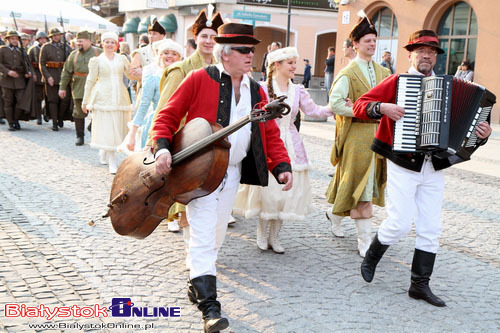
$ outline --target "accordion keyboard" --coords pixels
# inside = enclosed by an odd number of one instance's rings
[[[418,127],[420,106],[418,102],[419,98],[421,82],[421,77],[400,75],[397,88],[396,104],[404,108],[406,112],[402,118],[395,122],[393,148],[394,151],[409,152],[413,152],[416,150],[417,142]]]

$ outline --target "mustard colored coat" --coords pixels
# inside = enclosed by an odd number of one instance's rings
[[[384,191],[387,177],[386,170],[386,160],[372,151],[370,147],[375,135],[378,124],[374,122],[359,122],[351,117],[336,115],[336,130],[335,141],[330,158],[332,165],[336,167],[335,175],[329,185],[326,195],[328,202],[334,205],[333,213],[338,215],[349,216],[350,210],[355,208],[368,183],[368,178],[373,159],[375,159],[376,192],[374,189],[373,203],[379,206],[385,206]],[[354,102],[371,88],[363,73],[354,60],[337,75],[332,86],[333,87],[340,77],[345,76],[349,79],[349,98]],[[384,78],[390,75],[389,70],[373,62],[377,83],[381,82]]]

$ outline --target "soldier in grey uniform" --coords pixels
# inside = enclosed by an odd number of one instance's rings
[[[86,31],[81,31],[77,33],[76,38],[77,49],[70,54],[64,66],[59,87],[59,97],[62,99],[66,98],[67,93],[66,88],[71,81],[71,89],[74,106],[72,114],[75,122],[75,127],[77,139],[76,140],[75,145],[80,146],[84,144],[84,133],[85,117],[88,115],[82,111],[81,105],[84,93],[84,89],[89,70],[88,64],[91,58],[97,56],[102,53],[102,50],[91,45],[90,34]]]
[[[40,125],[42,124],[42,111],[41,104],[44,98],[44,85],[42,81],[42,75],[40,71],[39,64],[40,52],[42,45],[48,42],[48,37],[46,33],[42,31],[38,31],[35,38],[38,42],[38,44],[32,46],[28,51],[28,57],[33,69],[33,78],[35,86],[33,99],[35,100],[33,104],[35,108],[35,112],[37,120],[37,124]]]
[[[63,120],[71,105],[71,97],[68,93],[63,100],[60,98],[58,93],[61,74],[65,61],[71,50],[71,48],[63,43],[61,39],[62,32],[57,28],[51,28],[48,36],[51,40],[50,42],[43,45],[40,52],[40,61],[39,59],[40,70],[42,74],[42,81],[45,85],[45,92],[47,96],[49,115],[53,122],[52,131],[59,131],[58,127],[62,128],[64,124]]]
[[[0,124],[5,124],[5,121],[4,106],[2,94],[0,89]],[[3,40],[4,36],[6,32],[4,31],[0,31],[0,46],[6,45],[5,44],[5,42]]]
[[[31,77],[31,68],[26,69],[22,52],[20,48],[20,37],[18,33],[12,30],[7,33],[5,37],[9,44],[0,47],[0,85],[4,102],[4,110],[9,126],[9,131],[21,130],[19,119],[21,115],[21,109],[15,108],[21,99],[26,85],[26,78]]]

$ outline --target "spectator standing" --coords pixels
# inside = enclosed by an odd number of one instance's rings
[[[334,69],[335,63],[335,48],[333,47],[329,47],[328,49],[328,53],[327,58],[325,62],[326,63],[325,72],[325,87],[327,94],[327,101],[329,101],[329,96],[330,90],[333,80]]]
[[[302,83],[303,84],[305,88],[309,88],[309,83],[311,79],[311,67],[308,59],[304,59],[305,66],[304,71],[304,77]]]
[[[195,39],[193,38],[189,38],[187,41],[185,49],[185,57],[187,58],[191,56],[196,50],[197,49],[197,45]]]
[[[392,65],[392,61],[391,52],[387,51],[385,51],[382,58],[383,59],[381,63],[379,64],[382,65],[382,66],[387,68],[390,70],[391,74],[394,74],[394,69]]]
[[[471,64],[469,60],[465,59],[458,68],[456,74],[455,72],[455,77],[468,81],[473,81],[474,72],[472,71]]]

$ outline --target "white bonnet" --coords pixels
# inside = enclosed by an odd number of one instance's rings
[[[106,32],[101,35],[101,41],[104,41],[106,39],[111,39],[115,40],[116,43],[118,43],[118,35],[116,33],[112,32]]]
[[[299,59],[299,55],[297,49],[294,47],[284,47],[286,48],[281,48],[273,51],[269,53],[267,57],[268,63],[269,65],[275,62],[277,62],[288,59],[295,58]]]
[[[182,46],[171,39],[165,39],[158,47],[158,55],[161,55],[162,52],[166,50],[171,50],[177,52],[181,57],[183,53],[183,48]]]

